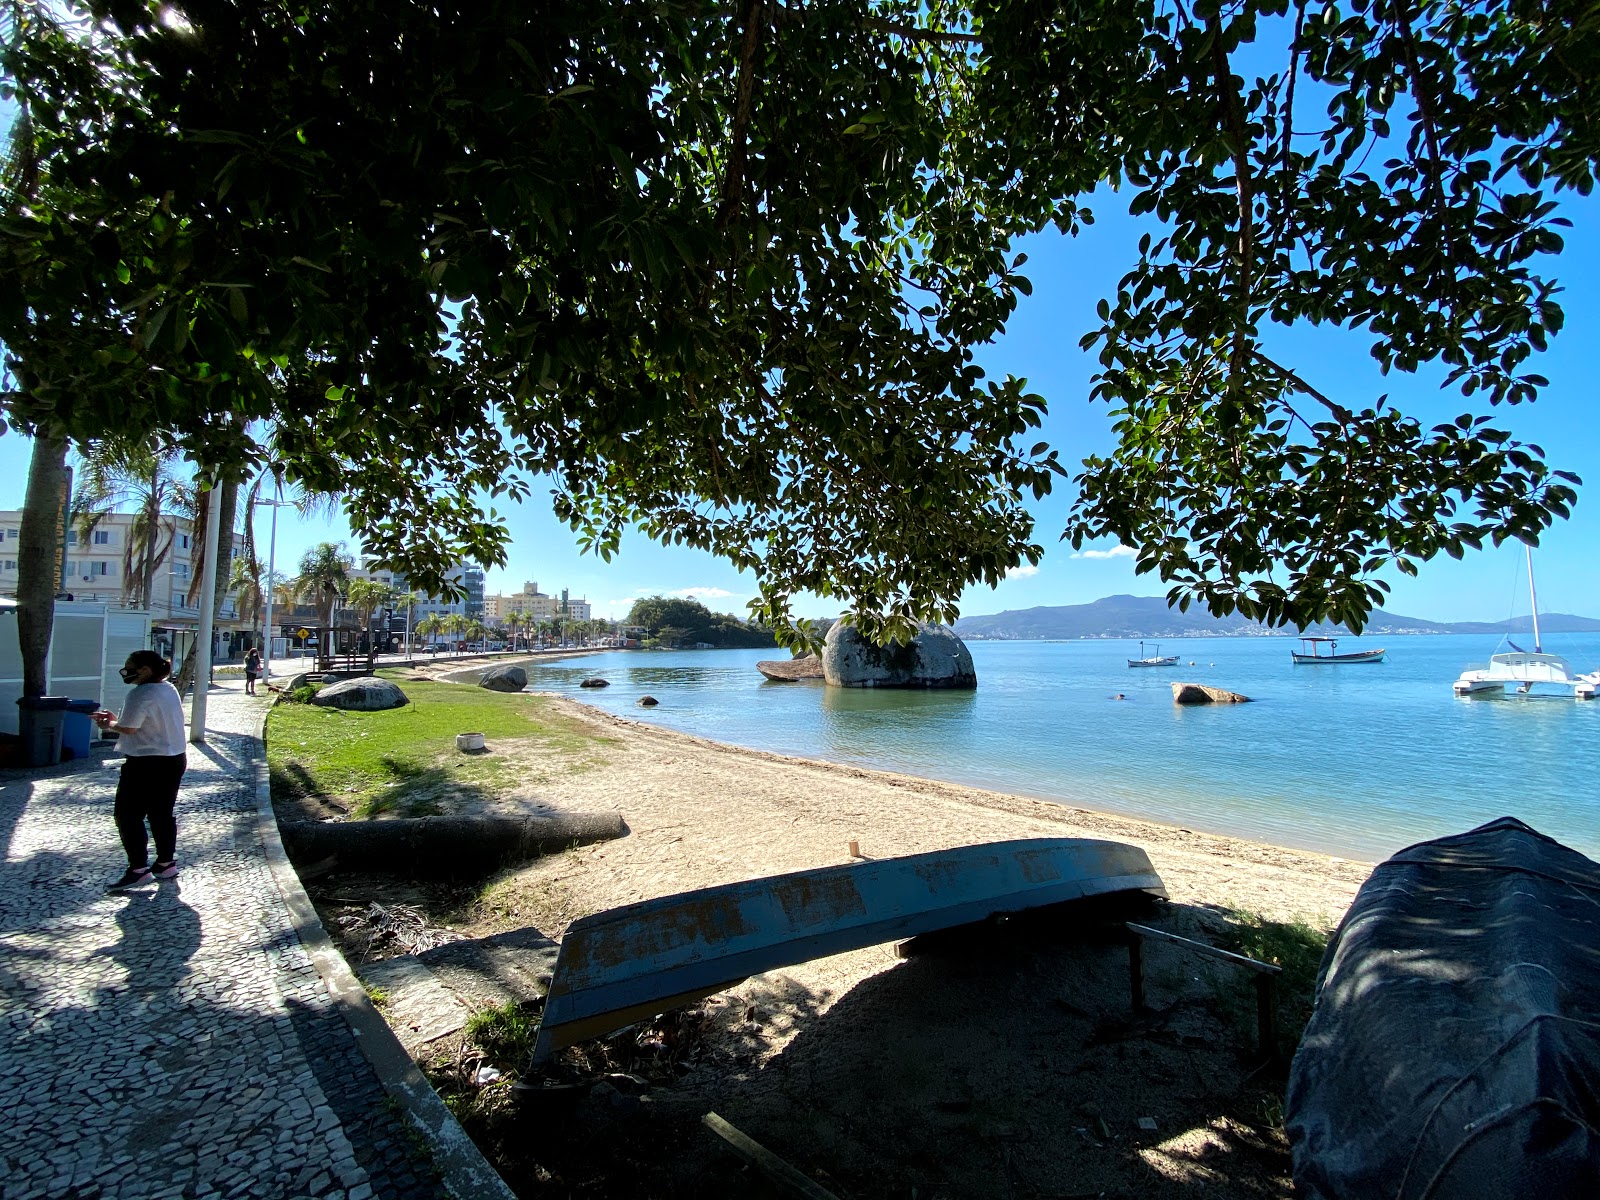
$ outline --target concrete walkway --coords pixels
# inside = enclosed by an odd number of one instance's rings
[[[258,823],[258,729],[265,700],[244,697],[241,683],[222,683],[209,694],[208,745],[192,746],[178,809],[179,879],[116,896],[102,890],[126,866],[110,816],[120,756],[101,754],[56,768],[0,771],[0,1195],[7,1200],[115,1200],[232,1197],[408,1200],[449,1194],[426,1130],[384,1086],[348,1022],[349,998],[338,999],[295,927],[306,927],[304,900],[292,879],[281,889],[268,859],[282,854]]]

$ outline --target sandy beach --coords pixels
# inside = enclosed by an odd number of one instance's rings
[[[1254,1069],[1247,982],[1182,951],[1156,949],[1149,960],[1154,1018],[1130,1014],[1126,952],[1119,944],[1066,936],[1047,945],[981,947],[966,955],[901,962],[886,945],[823,959],[757,978],[703,1004],[706,1055],[676,1086],[652,1092],[653,1111],[687,1120],[712,1108],[853,1196],[1010,1196],[1188,1195],[1198,1185],[1210,1196],[1289,1195],[1287,1148],[1274,1107],[1281,1083]],[[1018,837],[1091,837],[1144,847],[1171,895],[1158,920],[1168,929],[1206,939],[1240,911],[1326,929],[1338,921],[1371,865],[956,785],[760,752],[692,737],[551,696],[557,714],[600,737],[576,754],[504,746],[515,788],[481,807],[511,811],[541,808],[622,813],[628,836],[536,861],[497,878],[456,932],[473,938],[532,924],[557,940],[570,921],[605,908],[722,882],[845,862],[853,840],[863,856],[884,857]],[[714,1148],[697,1141],[648,1192],[674,1196],[713,1186],[720,1159]]]

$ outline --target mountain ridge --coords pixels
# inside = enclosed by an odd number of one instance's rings
[[[1164,597],[1139,597],[1120,593],[1087,604],[1038,607],[960,618],[953,627],[960,637],[981,640],[1057,640],[1191,637],[1296,636],[1294,628],[1270,628],[1236,614],[1219,619],[1198,606],[1183,614],[1168,606]],[[1531,618],[1523,616],[1500,622],[1437,622],[1374,609],[1362,634],[1367,635],[1400,635],[1434,633],[1530,633]],[[1558,613],[1540,614],[1540,633],[1600,633],[1600,619]],[[1308,636],[1352,636],[1344,626],[1321,623],[1303,631]]]

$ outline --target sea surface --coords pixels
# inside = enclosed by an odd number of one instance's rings
[[[1457,832],[1507,813],[1593,857],[1600,857],[1600,703],[1560,698],[1457,699],[1449,686],[1467,664],[1485,662],[1499,643],[1495,634],[1341,638],[1340,651],[1385,646],[1389,657],[1376,665],[1296,666],[1291,661],[1292,638],[1189,638],[1163,641],[1160,653],[1180,655],[1180,667],[1130,670],[1137,641],[970,642],[980,685],[973,693],[848,689],[764,680],[754,663],[784,651],[622,651],[529,666],[529,690],[558,691],[627,717],[742,746],[966,784],[1361,860],[1377,860],[1417,840]],[[1173,680],[1200,682],[1249,695],[1248,705],[1179,707],[1172,703]],[[1600,635],[1554,635],[1543,646],[1584,671],[1600,668]],[[579,689],[579,681],[595,675],[610,680],[607,689]],[[635,701],[648,692],[660,706],[640,709]]]

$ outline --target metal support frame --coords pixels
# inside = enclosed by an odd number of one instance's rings
[[[1170,943],[1190,951],[1253,971],[1256,994],[1259,1049],[1264,1060],[1271,1061],[1277,1057],[1276,1010],[1276,976],[1282,973],[1281,967],[1148,926],[1129,922],[1125,925],[1128,935],[1131,1004],[1136,1011],[1145,1009],[1144,986],[1143,942],[1146,938]]]

